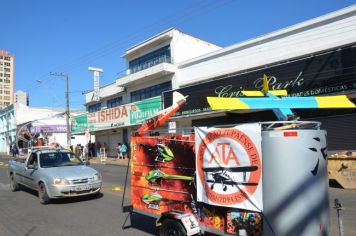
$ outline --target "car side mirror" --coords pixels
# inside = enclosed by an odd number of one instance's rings
[[[37,169],[37,165],[30,164],[26,167],[29,169],[37,170],[35,169]]]

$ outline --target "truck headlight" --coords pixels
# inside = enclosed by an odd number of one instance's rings
[[[100,173],[96,173],[94,176],[93,180],[96,181],[102,180],[102,177]]]
[[[54,185],[68,185],[70,184],[68,180],[64,178],[54,178],[54,182],[53,180]]]

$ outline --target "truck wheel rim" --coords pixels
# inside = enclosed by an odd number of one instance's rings
[[[167,233],[168,233],[169,236],[174,236],[179,235],[177,230],[173,228],[169,228]]]

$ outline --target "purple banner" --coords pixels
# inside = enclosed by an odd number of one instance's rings
[[[37,126],[31,127],[31,133],[42,133],[40,132],[47,133],[65,133],[67,132],[67,128],[66,125],[39,125],[41,126]]]

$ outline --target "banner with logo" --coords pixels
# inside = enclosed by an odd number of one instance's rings
[[[159,96],[160,97],[156,97],[132,103],[130,107],[131,107],[130,112],[130,124],[133,125],[144,121],[149,118],[154,116],[160,112],[161,110],[161,97]]]
[[[201,127],[195,128],[196,159],[197,199],[199,201],[212,205],[243,209],[260,212],[263,210],[262,193],[262,166],[261,143],[261,126],[257,123],[239,125],[232,128],[221,128],[223,129]]]
[[[87,128],[88,130],[88,114],[83,114],[71,118],[71,130],[72,134],[77,134],[84,133]]]

